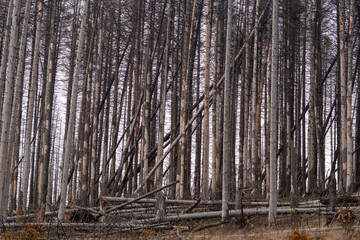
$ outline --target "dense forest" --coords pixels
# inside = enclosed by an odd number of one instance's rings
[[[360,186],[360,34],[360,1],[354,0],[96,0],[0,0],[0,133],[0,214],[4,220],[13,214],[56,211],[61,222],[64,218],[66,209],[76,206],[85,207],[99,206],[101,197],[137,197],[156,190],[156,215],[161,218],[164,213],[163,199],[192,200],[222,200],[222,220],[229,218],[229,201],[236,202],[235,209],[240,209],[244,191],[251,191],[254,196],[269,202],[269,223],[275,222],[277,198],[291,198],[291,206],[296,207],[303,196],[330,196],[331,207],[336,206],[336,196],[354,193]]]

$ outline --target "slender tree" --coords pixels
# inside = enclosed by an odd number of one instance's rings
[[[226,221],[229,216],[229,208],[228,204],[229,200],[229,178],[231,158],[230,147],[230,131],[231,133],[230,124],[230,107],[231,101],[230,96],[231,92],[230,71],[230,60],[231,50],[232,24],[232,0],[228,0],[227,14],[226,41],[225,69],[224,92],[224,127],[223,150],[223,157],[224,161],[223,166],[223,176],[222,199],[222,216],[221,214],[222,221]]]
[[[18,19],[20,12],[20,0],[15,0],[12,15],[12,20],[10,37],[9,41],[9,51],[7,68],[5,89],[3,106],[1,120],[2,124],[1,128],[0,143],[0,206],[0,213],[4,218],[7,214],[7,207],[9,189],[8,184],[8,180],[10,176],[9,162],[11,158],[8,155],[9,139],[11,130],[10,125],[12,110],[12,103],[14,95],[13,88],[15,81],[15,61],[16,49],[18,37]]]
[[[202,198],[207,200],[209,191],[209,148],[210,142],[209,135],[210,137],[209,120],[209,103],[210,69],[211,46],[212,24],[212,6],[213,0],[208,0],[207,4],[206,23],[206,41],[205,45],[206,51],[205,76],[205,82],[204,105],[204,143],[203,150],[202,187]]]
[[[270,122],[270,188],[269,211],[269,224],[274,224],[275,222],[277,211],[277,183],[276,164],[277,142],[277,95],[278,65],[277,61],[278,55],[278,0],[273,0],[272,21],[272,36],[271,59],[271,91]]]
[[[81,24],[79,36],[79,40],[76,57],[73,84],[72,91],[71,106],[69,120],[69,124],[67,128],[67,132],[66,136],[67,136],[64,157],[62,178],[61,185],[61,196],[59,204],[59,211],[58,216],[59,220],[63,220],[65,215],[65,209],[67,194],[67,184],[69,164],[71,157],[72,153],[71,149],[73,140],[73,136],[75,128],[76,110],[78,90],[78,83],[80,72],[80,67],[82,56],[84,44],[85,34],[85,27],[88,15],[88,10],[89,0],[86,0],[84,7],[83,18]]]

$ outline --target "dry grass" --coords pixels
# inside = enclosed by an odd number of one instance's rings
[[[210,227],[197,232],[191,230],[216,222],[216,220],[198,221],[185,221],[178,223],[174,229],[155,232],[150,230],[145,230],[141,233],[132,233],[125,235],[113,235],[107,239],[167,239],[171,240],[190,239],[207,239],[214,240],[218,239],[225,240],[239,239],[254,240],[260,240],[264,239],[273,240],[283,239],[288,240],[313,240],[360,239],[359,221],[356,219],[350,222],[344,222],[334,218],[332,222],[328,224],[329,220],[328,216],[310,215],[302,214],[304,215],[282,216],[278,216],[276,227],[267,227],[267,216],[258,216],[246,219],[243,221],[239,219],[232,219],[230,223],[223,226]],[[184,231],[184,229],[190,229],[190,231]]]

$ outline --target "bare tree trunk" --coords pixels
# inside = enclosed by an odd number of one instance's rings
[[[67,193],[67,181],[68,175],[69,163],[71,156],[71,149],[73,140],[73,136],[75,128],[76,110],[78,91],[78,83],[80,72],[80,67],[83,49],[84,44],[85,32],[85,26],[88,16],[88,10],[89,0],[85,0],[85,7],[81,24],[80,32],[79,37],[79,42],[78,46],[76,59],[72,92],[71,107],[70,112],[69,123],[66,136],[67,136],[66,143],[65,152],[64,154],[65,156],[63,164],[63,172],[61,188],[61,197],[59,207],[58,219],[62,221],[65,215],[65,209]]]
[[[355,187],[354,189],[356,192],[359,187],[360,183],[360,85],[358,85],[357,92],[357,101],[356,120],[356,128],[355,147],[355,152],[356,150],[355,156],[355,160],[354,158],[355,164]],[[360,82],[360,73],[358,76],[358,82]],[[360,70],[360,64],[359,66],[359,72]],[[360,54],[360,48],[359,51],[359,56]]]
[[[243,148],[243,161],[244,181],[244,186],[249,186],[249,171],[250,167],[248,165],[249,158],[248,155],[248,147],[249,119],[249,110],[250,88],[250,51],[249,24],[250,26],[249,19],[249,0],[244,0],[246,1],[245,6],[245,67],[244,65],[245,71],[245,76],[244,83],[245,81],[244,98],[245,96],[244,103],[244,136],[243,145],[240,145],[241,148]]]
[[[204,105],[204,132],[203,157],[202,180],[202,199],[208,199],[209,195],[209,144],[210,146],[209,139],[209,96],[210,74],[210,64],[211,46],[212,24],[212,8],[213,0],[208,0],[207,6],[206,21],[206,41],[205,45],[206,51],[205,76],[205,82]]]
[[[223,85],[218,85],[216,92],[216,107],[215,111],[216,115],[216,139],[215,152],[216,156],[215,178],[215,184],[214,199],[221,200],[222,192],[222,180],[223,158],[223,120],[224,122],[223,113],[223,100],[224,94]],[[216,35],[216,60],[215,58],[216,63],[214,71],[216,72],[216,81],[220,81],[222,73],[222,66],[223,46],[224,41],[222,35],[224,33],[223,29],[224,21],[224,16],[225,12],[224,9],[225,1],[219,1],[217,6],[216,13],[217,24]]]
[[[195,200],[200,198],[201,186],[201,163],[202,141],[202,114],[199,114],[196,121],[196,133],[195,140],[196,144],[195,149],[195,159],[194,180],[194,196]],[[198,54],[197,65],[197,75],[196,86],[197,84],[196,91],[196,101],[199,101],[200,97],[200,46],[197,50]],[[198,105],[196,110],[198,111],[199,109],[199,105]]]
[[[150,121],[151,103],[151,90],[150,90],[152,83],[152,62],[151,57],[153,50],[153,18],[154,4],[153,0],[150,0],[149,5],[148,21],[149,25],[147,35],[147,46],[145,58],[145,65],[143,78],[144,80],[145,92],[144,115],[144,127],[143,132],[144,130],[143,140],[142,138],[144,148],[143,149],[143,159],[140,160],[143,162],[143,177],[147,176],[149,169],[149,161],[148,154],[150,151],[150,125],[151,119]],[[150,182],[145,182],[145,192],[149,192],[151,187]]]
[[[0,75],[0,112],[2,112],[4,100],[3,94],[4,94],[6,70],[7,63],[9,50],[10,33],[11,27],[12,17],[14,5],[14,0],[10,0],[9,3],[8,12],[6,22],[6,28],[4,35],[3,46],[1,62]],[[2,122],[0,122],[0,129],[1,131]]]
[[[186,100],[189,98],[187,97],[189,90],[188,81],[186,78],[187,74],[189,49],[189,39],[190,31],[189,26],[190,18],[189,20],[190,10],[190,0],[186,0],[188,1],[184,1],[185,11],[184,16],[185,14],[184,21],[185,25],[183,34],[184,38],[182,58],[182,65],[181,74],[182,78],[181,83],[181,88],[180,111],[180,134],[181,136],[179,145],[180,147],[180,156],[178,159],[177,171],[177,175],[176,180],[179,180],[179,182],[176,186],[176,199],[183,199],[184,197],[185,178],[186,152],[186,138],[185,134],[186,128],[185,130],[186,122],[186,107],[187,105]]]
[[[272,25],[272,32],[271,67],[271,104],[270,127],[270,189],[269,212],[269,218],[268,220],[270,225],[274,224],[275,222],[277,211],[277,183],[276,164],[277,142],[277,83],[278,79],[277,72],[278,44],[278,0],[273,0]]]
[[[226,47],[225,68],[224,94],[224,126],[223,149],[223,175],[222,198],[222,212],[221,217],[222,221],[227,221],[229,216],[229,208],[228,204],[229,200],[229,178],[231,158],[230,143],[231,126],[230,124],[231,116],[230,107],[231,101],[230,97],[231,93],[230,65],[231,58],[230,60],[232,25],[232,0],[228,0],[227,15]]]
[[[352,77],[352,72],[353,68],[352,66],[353,54],[354,32],[354,0],[350,0],[350,17],[349,21],[348,40],[348,47],[347,45],[348,50],[347,57],[348,57],[347,64],[347,94],[346,99],[347,103],[347,107],[346,114],[347,112],[346,120],[347,124],[346,129],[347,151],[347,162],[346,185],[346,193],[352,193],[353,189],[353,149],[352,126],[352,88],[353,84]]]
[[[30,5],[31,1],[27,1],[25,8],[24,23],[22,28],[22,32],[21,36],[19,53],[16,77],[15,84],[15,89],[13,105],[10,128],[11,129],[10,138],[10,143],[15,143],[16,139],[20,137],[20,133],[16,134],[16,129],[19,124],[19,119],[21,119],[20,114],[21,108],[21,104],[23,89],[24,70],[25,60],[26,47],[27,37],[28,25],[30,13]],[[9,145],[9,154],[14,153],[13,158],[18,159],[19,152],[14,150],[20,146],[13,144]],[[14,175],[14,178],[17,178],[17,175]],[[31,134],[31,126],[30,128],[30,136]],[[16,186],[15,187],[16,190]]]
[[[315,29],[314,25],[315,25],[312,14],[312,0],[310,0],[310,5],[308,10],[309,12],[309,21],[311,26],[310,31],[311,44],[310,61],[310,70],[311,74],[310,79],[310,86],[311,84],[309,99],[309,113],[308,134],[309,138],[308,139],[308,192],[311,193],[317,190],[317,159],[316,136],[316,121],[315,108],[316,102],[315,104],[316,78],[316,65],[315,67],[316,59],[315,53],[316,49],[315,34]]]
[[[346,99],[347,95],[346,90],[347,92],[346,75],[346,54],[345,23],[345,0],[338,0],[338,8],[339,14],[338,18],[339,36],[340,65],[340,116],[340,147],[339,151],[340,155],[339,156],[340,172],[339,189],[343,194],[346,190],[345,186],[346,184],[346,180],[345,175],[347,171],[347,148],[346,125],[346,115],[347,117],[346,110],[347,104]]]
[[[212,164],[212,172],[211,176],[212,176],[210,191],[211,193],[210,198],[214,199],[216,198],[217,186],[216,169],[217,171],[217,120],[218,122],[220,118],[217,117],[217,111],[216,113],[217,105],[217,101],[219,92],[219,88],[215,87],[213,91],[213,100],[214,98],[212,109]],[[220,0],[215,0],[216,10],[215,30],[214,53],[214,83],[218,83],[217,82],[219,78],[218,70],[218,60],[217,62],[219,51],[218,52],[219,45],[219,33],[218,35],[219,27],[219,15],[218,11],[220,3]]]
[[[307,22],[308,18],[305,13],[304,22],[303,33],[302,56],[302,112],[305,112],[305,101],[306,95],[305,97],[306,77],[306,50]],[[306,193],[306,159],[307,161],[306,154],[306,141],[305,137],[306,131],[306,124],[305,117],[303,117],[301,129],[302,133],[302,155],[301,162],[302,160],[301,171],[301,193]],[[306,3],[307,5],[307,0]]]
[[[97,150],[98,135],[99,123],[99,113],[100,87],[101,68],[102,52],[103,30],[103,16],[102,11],[104,2],[101,0],[100,3],[99,29],[97,32],[97,51],[96,56],[95,79],[94,96],[93,103],[93,107],[92,130],[91,154],[91,189],[95,189],[96,168]],[[103,171],[101,185],[101,196],[107,195],[107,186],[108,176],[105,172],[106,165],[106,161],[104,158],[102,167]]]
[[[167,86],[169,71],[169,62],[171,42],[171,35],[173,24],[174,3],[172,2],[169,8],[168,13],[168,20],[166,32],[166,42],[165,53],[164,66],[162,80],[161,84],[160,101],[159,123],[158,136],[157,162],[162,156],[164,152],[164,135],[165,121],[166,99]],[[156,189],[161,188],[163,184],[163,164],[161,163],[159,167],[156,171]],[[157,218],[161,219],[165,217],[165,204],[157,204],[156,215]],[[164,203],[165,198],[163,193],[161,190],[156,197],[159,203]]]
[[[13,89],[14,84],[15,80],[14,74],[15,68],[15,59],[18,34],[18,18],[20,11],[20,0],[16,0],[14,3],[14,8],[12,14],[12,20],[10,40],[9,47],[9,60],[7,66],[6,82],[5,86],[4,99],[1,120],[2,124],[1,128],[0,145],[0,209],[0,213],[4,218],[7,214],[7,205],[9,189],[8,184],[8,180],[10,176],[9,162],[8,153],[9,139],[12,129],[10,129],[10,124],[12,112],[12,103],[14,94]]]
[[[25,136],[25,146],[23,164],[22,183],[21,188],[19,194],[19,200],[18,209],[27,210],[27,198],[29,178],[30,166],[30,158],[31,136],[33,123],[33,119],[35,99],[35,93],[37,82],[38,75],[39,53],[39,48],[41,28],[42,16],[42,3],[40,0],[38,8],[38,13],[36,26],[35,45],[34,56],[32,68],[31,73],[32,73],[28,99],[27,118]]]
[[[257,85],[258,77],[258,33],[259,21],[258,23],[259,11],[259,0],[256,0],[255,7],[256,8],[255,13],[255,18],[254,47],[253,62],[252,85],[251,89],[252,91],[252,108],[251,106],[252,114],[251,139],[252,167],[250,167],[254,170],[250,172],[252,172],[252,177],[255,187],[260,194],[261,191],[260,180],[261,172],[261,166],[260,157],[258,154],[259,144],[257,140],[258,138],[258,131],[256,131],[256,111],[258,88],[258,83]]]
[[[55,49],[55,32],[54,27],[51,26],[50,35],[50,42],[48,56],[46,78],[46,84],[44,108],[44,113],[40,115],[44,117],[41,126],[43,126],[42,130],[42,134],[40,136],[41,140],[39,168],[38,195],[38,205],[42,211],[45,211],[48,179],[48,173],[50,156],[51,146],[51,127],[53,106],[54,86],[54,80],[53,76],[55,67],[54,59]],[[56,5],[55,1],[51,1],[51,21],[50,25],[54,26],[56,17],[55,14]]]

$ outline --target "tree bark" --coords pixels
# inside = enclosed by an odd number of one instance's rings
[[[9,139],[11,130],[10,128],[10,124],[12,112],[12,103],[14,95],[13,88],[15,80],[14,72],[15,70],[15,61],[16,49],[18,37],[18,19],[20,12],[20,0],[15,0],[12,15],[12,20],[9,47],[9,51],[7,69],[6,80],[2,113],[1,120],[2,124],[1,128],[0,145],[0,211],[0,215],[5,216],[7,215],[7,206],[9,189],[7,184],[10,176],[10,171],[9,166],[10,159],[8,156]]]
[[[3,97],[5,85],[6,68],[7,64],[6,64],[8,59],[9,47],[10,36],[11,28],[12,17],[14,5],[14,0],[10,0],[9,3],[8,12],[6,22],[6,28],[4,35],[2,55],[1,61],[0,76],[0,112],[2,112],[4,102],[4,97]],[[0,129],[1,131],[2,122],[0,122]]]
[[[273,0],[272,25],[272,37],[271,60],[271,96],[270,133],[270,189],[269,212],[269,218],[268,220],[270,225],[273,225],[275,222],[277,211],[277,183],[276,164],[277,142],[277,79],[278,81],[277,71],[278,63],[277,65],[278,51],[278,0]]]
[[[54,0],[51,3],[50,29],[51,29],[49,34],[50,40],[48,55],[46,75],[46,86],[44,104],[44,113],[41,113],[43,120],[40,126],[42,126],[42,132],[40,136],[40,152],[39,169],[38,194],[38,201],[37,205],[41,208],[42,211],[45,211],[48,179],[48,174],[50,157],[51,145],[51,129],[53,105],[54,87],[55,84],[53,74],[55,74],[55,65],[54,61],[55,47],[55,34],[54,30],[55,18],[56,18],[55,14],[56,4]]]
[[[230,97],[231,93],[230,65],[231,44],[232,26],[232,0],[228,0],[227,15],[226,40],[225,70],[224,93],[224,126],[223,149],[223,175],[222,198],[222,211],[221,218],[223,222],[228,220],[229,214],[229,208],[228,204],[229,200],[229,178],[231,158],[230,143],[231,126],[230,125],[231,116],[230,107],[231,101]]]
[[[209,125],[209,96],[210,74],[210,64],[211,46],[212,24],[212,8],[213,0],[208,0],[207,4],[206,23],[206,41],[205,46],[206,50],[205,77],[205,82],[204,105],[204,123],[203,154],[202,183],[202,199],[208,199],[209,195],[209,148],[210,142],[209,138],[210,134]]]
[[[350,0],[350,12],[349,23],[348,36],[347,51],[348,49],[347,58],[347,84],[346,107],[347,105],[346,114],[347,114],[346,119],[346,129],[347,151],[347,162],[346,183],[346,193],[352,193],[353,189],[353,148],[352,125],[352,88],[353,84],[352,73],[353,69],[352,65],[353,57],[354,30],[354,0]]]
[[[88,16],[88,10],[89,0],[85,0],[85,6],[83,14],[83,18],[81,22],[81,25],[79,37],[79,41],[76,58],[72,91],[71,108],[70,110],[69,123],[66,136],[67,136],[64,156],[61,190],[61,196],[60,200],[59,207],[58,219],[62,221],[64,220],[65,213],[65,209],[67,193],[67,183],[69,164],[71,156],[71,148],[73,140],[73,136],[75,128],[76,110],[78,91],[78,83],[80,72],[80,67],[82,56],[84,43],[85,33],[85,27]]]
[[[347,161],[347,148],[346,125],[346,119],[347,113],[346,115],[347,104],[346,99],[347,95],[346,65],[346,50],[345,27],[345,0],[338,0],[338,11],[339,11],[338,15],[339,41],[340,63],[340,97],[339,101],[340,105],[340,122],[339,126],[340,130],[340,153],[339,157],[340,171],[339,187],[339,191],[343,193],[346,192],[346,183]]]
[[[15,134],[15,129],[19,123],[21,107],[19,108],[19,103],[21,105],[22,96],[23,90],[22,90],[24,75],[25,55],[26,51],[26,47],[28,27],[30,13],[30,9],[31,1],[27,1],[26,3],[24,17],[24,21],[22,29],[21,40],[20,39],[19,59],[17,67],[17,71],[15,83],[15,94],[14,96],[12,116],[10,127],[11,131],[10,142],[15,143],[16,141],[16,134],[19,139],[21,133]],[[19,152],[15,150],[17,146],[10,145],[9,151],[10,155],[14,150],[14,158],[18,159]],[[29,134],[30,132],[29,141],[31,137],[31,131],[32,127],[30,125]],[[28,173],[26,179],[28,184]],[[17,178],[17,175],[14,175],[14,178]],[[26,169],[29,169],[28,165]],[[23,197],[18,197],[21,199]]]

